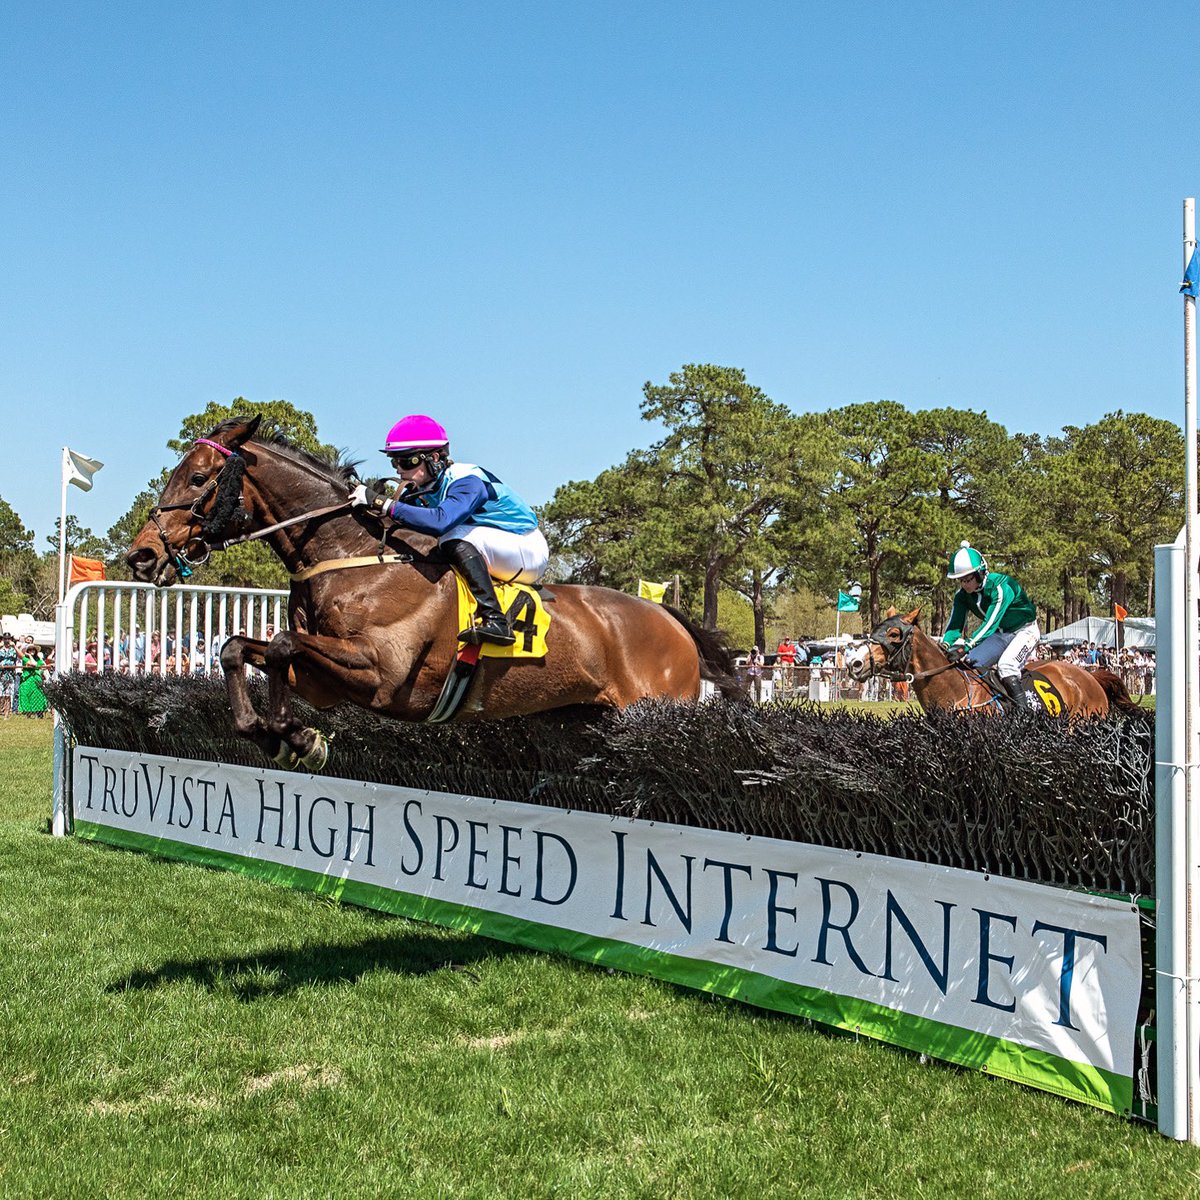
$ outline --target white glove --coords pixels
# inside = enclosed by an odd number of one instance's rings
[[[375,491],[364,483],[360,483],[349,492],[348,500],[352,507],[366,507],[376,514],[381,515],[385,512],[390,502],[386,494]]]

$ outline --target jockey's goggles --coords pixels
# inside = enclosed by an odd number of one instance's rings
[[[402,470],[410,470],[417,467],[427,460],[429,451],[421,451],[419,452],[398,452],[390,455],[390,460],[394,468]]]

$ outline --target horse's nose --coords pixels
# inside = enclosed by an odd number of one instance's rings
[[[843,657],[849,674],[853,680],[859,680],[864,676],[866,667],[866,656],[863,647],[852,647],[845,652]]]
[[[126,561],[135,579],[142,582],[152,582],[159,564],[159,554],[151,548],[142,548],[131,551],[126,557]]]

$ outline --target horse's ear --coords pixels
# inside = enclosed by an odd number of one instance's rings
[[[891,618],[897,615],[897,610],[894,606],[890,606],[884,615],[886,619],[887,618]]]
[[[904,619],[907,623],[915,626],[919,624],[919,622],[921,611],[919,607],[917,607],[907,614]]]
[[[241,423],[230,430],[226,443],[233,449],[239,448],[255,434],[261,422],[261,414],[256,414],[247,421]]]

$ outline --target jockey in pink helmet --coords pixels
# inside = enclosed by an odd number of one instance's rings
[[[403,418],[390,429],[383,452],[389,456],[404,486],[394,499],[360,484],[351,493],[351,502],[369,513],[394,520],[419,532],[434,536],[463,577],[478,604],[475,626],[460,632],[460,640],[508,645],[515,640],[492,583],[493,575],[505,582],[537,583],[543,576],[548,560],[548,548],[532,508],[496,476],[477,465],[453,462],[449,454],[449,435],[443,426],[426,415],[414,414]]]
[[[417,413],[403,418],[394,425],[389,432],[382,453],[390,456],[407,451],[421,449],[449,451],[449,436],[444,427],[430,417]]]

